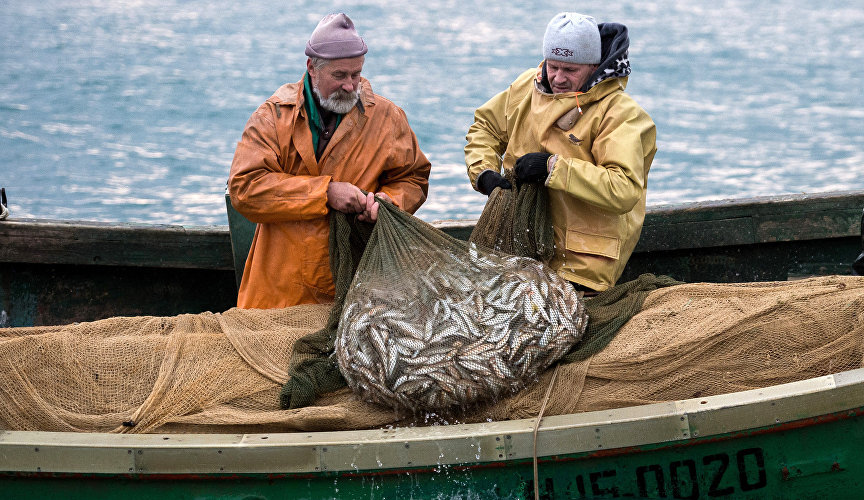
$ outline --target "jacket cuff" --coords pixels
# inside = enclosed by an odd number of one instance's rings
[[[489,169],[485,169],[478,175],[475,181],[475,186],[474,186],[477,191],[480,191],[480,182],[484,175],[490,172],[494,172],[493,170]]]
[[[547,168],[548,174],[544,183],[545,186],[548,187],[552,176],[552,173],[559,157],[556,153],[547,159]]]

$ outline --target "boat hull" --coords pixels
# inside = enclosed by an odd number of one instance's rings
[[[0,489],[6,498],[346,498],[534,498],[535,488],[540,498],[859,498],[864,490],[864,458],[864,368],[764,389],[658,404],[543,418],[534,438],[535,419],[473,424],[335,432],[251,434],[121,434],[0,431]],[[125,315],[172,315],[226,310],[235,304],[237,276],[250,233],[220,227],[204,228],[23,220],[0,222],[0,326],[53,325]],[[646,273],[666,274],[683,281],[737,282],[794,279],[807,276],[851,273],[851,263],[861,251],[860,222],[864,191],[655,207],[649,210],[641,239],[621,281]],[[470,221],[437,222],[441,229],[464,240],[471,233]]]
[[[13,498],[55,497],[72,498],[284,498],[293,500],[327,498],[534,498],[533,459],[533,419],[505,422],[360,431],[243,435],[135,435],[14,432],[0,433],[0,490]],[[544,418],[537,432],[539,498],[859,498],[864,488],[864,457],[858,452],[864,444],[864,368],[838,374],[752,391],[651,405]]]

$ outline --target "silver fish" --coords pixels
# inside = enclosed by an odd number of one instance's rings
[[[529,259],[502,255],[470,246],[464,256],[443,255],[438,261],[419,257],[413,264],[417,268],[400,270],[399,279],[385,278],[365,282],[359,271],[343,307],[336,343],[336,359],[349,385],[364,399],[399,409],[420,410],[438,410],[505,395],[534,381],[545,368],[565,354],[583,335],[587,321],[582,300],[570,284],[539,262]]]

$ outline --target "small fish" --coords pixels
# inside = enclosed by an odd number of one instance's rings
[[[418,269],[405,272],[405,279],[364,285],[357,275],[342,310],[336,342],[336,359],[349,385],[365,399],[397,408],[437,410],[504,395],[538,378],[540,372],[566,353],[583,335],[587,319],[582,301],[570,284],[539,262],[521,257],[504,256],[469,246],[464,262],[417,262]]]

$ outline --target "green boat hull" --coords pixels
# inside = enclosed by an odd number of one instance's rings
[[[472,424],[358,431],[269,434],[160,434],[138,435],[0,431],[0,490],[5,498],[116,498],[287,499],[352,498],[391,499],[555,498],[858,498],[864,495],[864,369],[759,390],[675,402],[543,418],[534,439],[534,419]],[[229,226],[203,228],[9,219],[0,225],[0,326],[53,325],[127,315],[172,315],[226,310],[234,305],[237,284],[253,228],[229,208]],[[643,273],[666,274],[683,281],[739,282],[795,279],[808,276],[851,273],[851,263],[861,251],[861,215],[864,191],[653,207],[649,211],[641,239],[621,281]],[[437,227],[459,238],[469,237],[472,221],[442,221]]]
[[[861,409],[822,417],[820,422],[757,430],[682,444],[646,446],[635,449],[545,457],[539,461],[539,496],[544,499],[599,498],[671,498],[688,499],[721,498],[801,499],[805,498],[860,499],[864,486],[861,458],[847,452],[850,438],[860,445],[862,441]],[[533,469],[531,460],[428,468],[407,468],[393,471],[317,474],[240,474],[123,476],[90,474],[15,474],[0,478],[0,486],[6,498],[60,498],[89,499],[100,498],[155,499],[281,499],[290,500],[336,498],[401,499],[463,498],[534,499]],[[806,429],[792,428],[805,424]]]
[[[368,431],[246,435],[123,435],[21,432],[0,433],[0,488],[6,498],[114,498],[281,499],[362,498],[376,499],[487,498],[534,499],[532,419],[503,422]],[[772,498],[860,498],[864,487],[864,387],[864,368],[829,376],[747,392],[636,407],[543,418],[537,434],[538,498]]]

